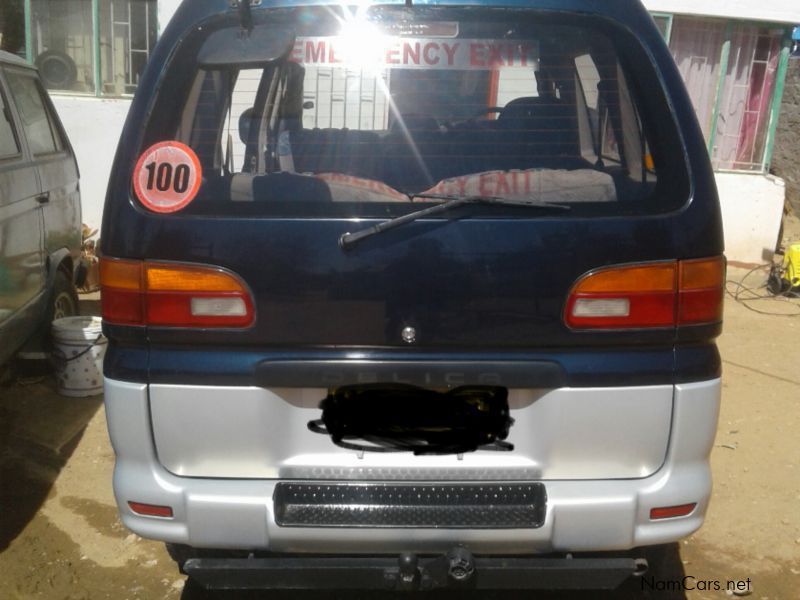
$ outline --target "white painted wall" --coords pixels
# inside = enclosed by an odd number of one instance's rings
[[[158,26],[159,36],[164,30],[167,24],[180,4],[182,0],[158,0]]]
[[[642,0],[648,10],[660,12],[724,17],[794,24],[800,24],[800,2],[796,0]]]
[[[120,135],[131,103],[130,99],[100,99],[50,94],[75,152],[81,176],[81,193],[83,222],[96,229],[100,228],[103,208],[109,176]]]
[[[777,177],[742,173],[721,172],[715,175],[721,204],[726,247],[725,252],[728,260],[746,263],[760,264],[769,261],[777,245],[785,199],[785,185],[783,180]]]

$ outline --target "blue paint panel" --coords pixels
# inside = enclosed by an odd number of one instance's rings
[[[500,363],[517,364],[522,371],[532,363],[555,363],[563,372],[562,386],[583,387],[634,385],[654,385],[708,380],[720,376],[720,357],[714,344],[682,346],[674,349],[651,347],[624,349],[609,347],[552,351],[472,353],[468,352],[424,352],[418,353],[379,351],[347,352],[331,350],[313,350],[276,351],[219,346],[205,349],[160,348],[149,351],[140,346],[125,346],[112,342],[108,348],[104,372],[106,376],[117,380],[172,384],[221,385],[253,386],[259,383],[256,375],[259,365],[272,362],[335,361],[358,361],[362,366],[357,370],[368,380],[377,369],[370,369],[370,362],[414,361],[427,362],[434,366],[442,363],[459,364],[448,371],[468,378],[472,374],[487,374],[486,363]],[[423,372],[416,378],[403,378],[404,382],[425,386],[444,387],[437,377],[435,369],[430,369],[427,379]],[[475,368],[464,367],[468,363],[475,363]],[[313,387],[326,387],[317,381]]]
[[[568,385],[580,386],[666,383],[710,378],[719,373],[719,357],[711,341],[719,327],[618,332],[573,332],[564,326],[562,314],[569,289],[582,274],[606,265],[720,255],[723,247],[721,220],[714,181],[704,142],[682,80],[654,23],[638,2],[557,1],[457,3],[477,6],[522,7],[600,15],[635,33],[643,51],[631,58],[631,68],[650,72],[648,94],[663,95],[665,115],[681,125],[678,139],[663,139],[660,150],[682,158],[688,166],[689,182],[675,181],[673,190],[661,186],[661,195],[678,194],[681,208],[657,214],[594,218],[560,213],[495,219],[480,214],[457,220],[423,220],[371,238],[345,253],[338,246],[339,237],[355,227],[353,219],[266,218],[258,215],[224,217],[154,215],[138,209],[130,194],[131,169],[146,138],[146,122],[158,123],[159,114],[177,110],[191,71],[175,63],[173,47],[198,23],[230,10],[228,0],[193,0],[182,5],[164,34],[141,81],[124,130],[110,182],[103,227],[102,251],[106,256],[194,262],[223,266],[240,275],[254,293],[257,319],[253,328],[240,331],[147,330],[150,353],[143,346],[129,347],[123,338],[142,340],[144,331],[107,327],[112,342],[106,364],[107,377],[146,381],[148,361],[150,381],[167,383],[252,384],[257,364],[265,360],[306,360],[346,356],[356,352],[378,358],[521,360],[555,361],[563,368]],[[408,325],[418,328],[418,340],[412,349],[404,345],[399,332]],[[329,2],[265,2],[265,6],[291,6],[335,3]],[[154,97],[161,87],[167,92],[154,112]],[[379,222],[360,221],[358,229]]]

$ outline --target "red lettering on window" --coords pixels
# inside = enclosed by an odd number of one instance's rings
[[[413,44],[413,51],[412,48],[412,44],[406,42],[403,46],[403,58],[402,62],[404,65],[413,64],[420,65],[420,42]]]
[[[454,65],[454,60],[455,54],[461,43],[456,43],[451,46],[447,43],[443,43],[442,46],[447,56],[447,63],[450,67]]]
[[[396,47],[392,48],[389,48],[386,50],[385,61],[386,64],[392,64],[396,65],[400,63],[399,58],[399,49]]]
[[[485,45],[478,43],[470,43],[470,65],[472,66],[485,67],[486,65],[485,60],[483,56],[485,49]]]
[[[436,54],[440,49],[439,44],[431,42],[425,45],[423,52],[423,56],[426,64],[430,65],[434,65],[440,63],[440,57]],[[430,53],[432,50],[436,51],[432,54]]]
[[[316,44],[312,41],[307,41],[305,47],[305,62],[310,63],[315,63],[324,62],[325,56],[325,47],[326,45],[324,41],[317,42]]]
[[[489,47],[488,58],[488,62],[489,66],[504,66],[505,64],[503,60],[502,52],[506,47],[499,45],[490,44]]]
[[[508,176],[498,172],[496,180],[497,181],[495,193],[498,195],[510,192],[510,188]]]
[[[479,194],[482,196],[488,196],[495,195],[490,185],[493,178],[493,173],[482,173],[479,177]]]

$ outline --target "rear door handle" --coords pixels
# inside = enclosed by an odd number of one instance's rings
[[[40,204],[44,204],[49,202],[50,200],[50,192],[48,191],[36,197],[37,202]]]

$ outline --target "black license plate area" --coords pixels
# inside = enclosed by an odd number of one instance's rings
[[[507,388],[492,386],[464,386],[443,392],[402,384],[367,384],[340,387],[330,392],[321,404],[322,417],[307,424],[312,431],[329,435],[334,443],[342,447],[359,451],[391,452],[408,451],[418,454],[459,454],[480,449],[513,450],[513,446],[505,441],[513,421],[509,414]]]

